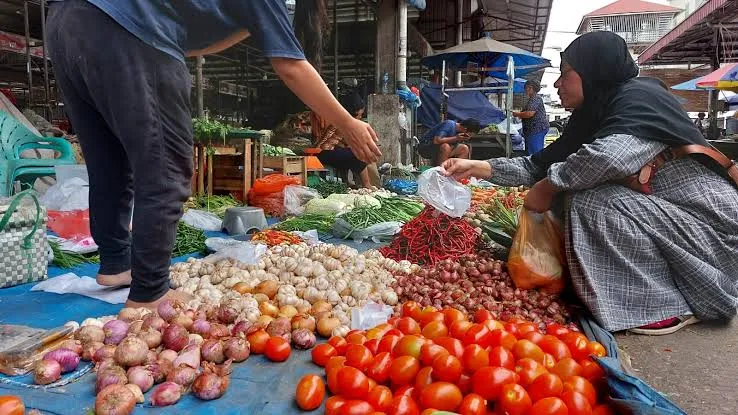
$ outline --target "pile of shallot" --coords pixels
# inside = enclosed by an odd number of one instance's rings
[[[489,311],[498,319],[505,321],[518,317],[543,325],[550,323],[566,323],[569,319],[569,313],[558,296],[546,294],[535,290],[525,290],[517,289],[508,274],[504,262],[493,259],[483,252],[478,255],[462,257],[456,262],[449,260],[442,261],[433,267],[422,269],[409,276],[398,275],[394,288],[401,301],[412,300],[424,305],[440,308],[450,306],[467,313],[473,313],[481,307]]]

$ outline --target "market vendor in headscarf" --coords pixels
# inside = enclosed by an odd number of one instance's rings
[[[473,176],[489,179],[498,185],[533,186],[525,199],[525,207],[537,212],[549,211],[557,194],[565,196],[564,222],[567,260],[573,285],[579,297],[606,329],[616,331],[627,329],[640,334],[668,334],[699,320],[727,320],[735,317],[738,301],[738,168],[712,149],[673,96],[651,78],[637,78],[638,70],[622,38],[611,32],[594,32],[578,37],[562,54],[561,75],[555,84],[563,105],[574,110],[561,138],[533,156],[485,161],[450,160],[443,165],[448,174],[458,178]]]
[[[549,129],[549,124],[543,100],[538,94],[541,88],[540,82],[534,80],[528,80],[525,84],[525,93],[528,99],[523,111],[512,112],[514,116],[522,119],[523,129],[523,136],[525,140],[525,144],[528,155],[532,155],[543,149],[546,135]]]

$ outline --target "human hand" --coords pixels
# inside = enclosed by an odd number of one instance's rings
[[[448,177],[452,177],[459,181],[472,177],[475,177],[487,179],[492,177],[492,170],[491,166],[488,162],[484,161],[453,158],[447,160],[442,164],[441,169],[442,173]]]
[[[524,203],[524,207],[531,211],[538,213],[543,213],[549,210],[553,201],[553,199],[558,191],[547,178],[536,183],[527,193]]]
[[[460,133],[456,136],[459,140],[460,141],[466,141],[470,139],[471,137],[472,136],[468,133]]]
[[[346,143],[351,149],[355,156],[360,160],[368,164],[377,162],[382,154],[378,147],[378,138],[376,133],[370,125],[362,121],[353,118],[347,119],[346,126],[339,126],[339,129]]]

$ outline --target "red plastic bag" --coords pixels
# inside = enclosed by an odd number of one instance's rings
[[[91,237],[89,213],[89,209],[84,210],[62,211],[54,211],[50,210],[47,212],[48,216],[48,228],[62,238],[69,240],[73,240],[77,241],[86,238]]]
[[[249,193],[252,193],[256,195],[265,195],[280,192],[280,194],[287,185],[301,185],[301,180],[299,176],[289,176],[281,174],[271,174],[262,178],[256,179]]]
[[[518,229],[513,240],[508,259],[508,270],[517,288],[524,289],[531,289],[536,288],[548,293],[555,294],[562,291],[566,282],[566,273],[563,234],[558,224],[548,212],[542,215],[535,213],[523,208],[520,215]]]

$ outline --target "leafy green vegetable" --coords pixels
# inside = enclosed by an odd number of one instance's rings
[[[85,263],[99,263],[99,255],[95,254],[87,255],[65,251],[62,250],[58,242],[50,240],[49,241],[54,257],[52,264],[60,267],[61,268],[72,268]]]
[[[331,215],[311,214],[304,214],[298,217],[293,217],[279,223],[272,228],[277,230],[290,231],[303,231],[316,230],[321,233],[330,233],[333,225],[335,221],[335,217]]]
[[[208,195],[198,195],[190,198],[186,204],[186,208],[202,210],[213,213],[222,218],[224,217],[226,210],[232,207],[240,206],[243,204],[231,195],[224,196],[220,195],[206,196]]]
[[[207,253],[207,248],[205,244],[206,238],[203,231],[186,224],[182,221],[179,221],[178,224],[174,247],[172,255],[174,257],[196,253]]]
[[[310,184],[309,188],[310,187],[318,191],[323,198],[327,197],[335,193],[345,193],[349,187],[345,183],[336,181],[329,180],[325,180],[321,179],[321,180],[314,184]]]
[[[214,139],[221,139],[225,145],[225,140],[230,128],[229,126],[218,121],[205,118],[195,118],[193,121],[193,137],[194,141],[204,143],[209,143]]]

